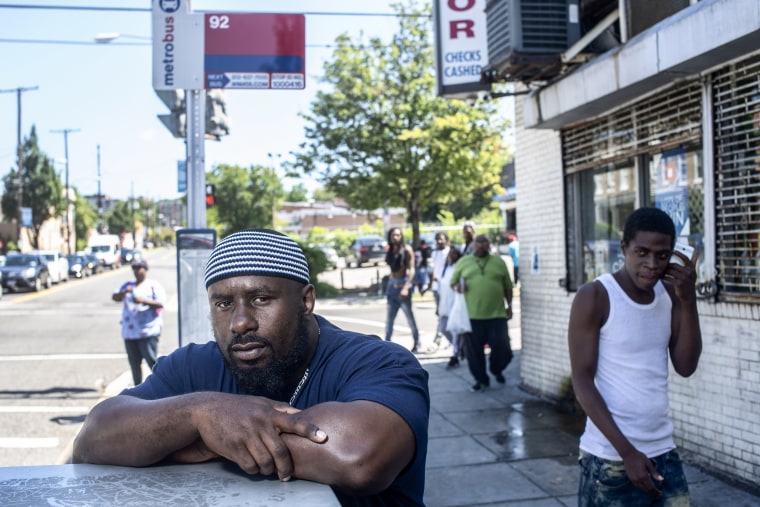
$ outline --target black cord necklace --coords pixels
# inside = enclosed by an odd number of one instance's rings
[[[484,262],[481,263],[479,259],[476,259],[476,263],[480,270],[482,276],[486,275],[485,274],[485,268],[487,264],[490,259],[490,255],[486,255]]]

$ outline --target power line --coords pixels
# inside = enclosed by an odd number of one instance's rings
[[[20,4],[0,4],[0,8],[36,10],[65,10],[88,11],[138,12],[151,12],[151,8],[127,7],[87,6],[55,5],[46,5],[40,4],[36,5]],[[310,12],[297,12],[308,16],[337,16],[370,17],[429,17],[428,15],[420,14],[381,13],[341,12],[322,12],[316,11]],[[209,12],[213,11],[193,11],[198,13]],[[227,12],[238,12],[236,11],[224,11]]]
[[[83,41],[60,39],[24,39],[0,38],[0,43],[23,44],[41,44],[64,45],[97,46],[103,46],[106,45],[95,41]],[[150,42],[109,42],[107,46],[130,46],[149,47],[153,44]],[[306,44],[305,48],[321,48],[326,49],[337,48],[338,44]]]
[[[84,41],[55,39],[22,39],[0,38],[0,43],[32,44],[42,44],[65,45],[104,45],[93,41]],[[113,46],[117,45],[122,46],[150,46],[151,42],[112,42],[107,45]]]

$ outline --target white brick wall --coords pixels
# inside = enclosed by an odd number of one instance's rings
[[[570,374],[566,340],[567,319],[571,297],[559,284],[559,279],[565,277],[564,205],[560,139],[557,132],[522,128],[522,100],[515,100],[516,142],[517,150],[515,162],[517,194],[517,215],[522,263],[520,276],[521,280],[522,342],[521,373],[524,383],[534,389],[553,397],[560,396],[561,387]],[[538,248],[539,260],[538,273],[532,272],[532,253],[534,248]]]
[[[760,484],[760,305],[699,302],[699,309],[703,340],[703,351],[698,371],[686,380],[671,371],[670,400],[677,444],[706,467],[749,483]],[[574,294],[559,286],[559,279],[565,277],[564,193],[559,132],[523,128],[522,100],[515,100],[517,212],[522,260],[521,280],[522,342],[521,377],[526,387],[552,398],[561,397],[563,385],[570,375],[566,336],[569,312]],[[539,250],[539,273],[531,273],[531,255],[534,247]]]

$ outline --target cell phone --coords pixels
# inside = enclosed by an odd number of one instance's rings
[[[691,261],[694,250],[693,246],[683,243],[676,243],[674,250],[683,253]],[[670,263],[679,265],[684,266],[684,263],[682,259],[676,255],[672,255],[669,261]]]

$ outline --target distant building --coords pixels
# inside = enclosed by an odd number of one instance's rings
[[[351,210],[342,200],[335,200],[331,202],[285,202],[280,205],[277,215],[278,230],[304,237],[308,236],[311,229],[317,227],[329,230],[342,229],[357,230],[360,226],[379,222],[384,224],[383,229],[386,230],[390,227],[397,226],[403,227],[406,223],[406,212],[404,208],[396,208],[368,210]]]

